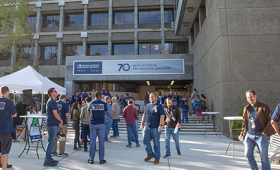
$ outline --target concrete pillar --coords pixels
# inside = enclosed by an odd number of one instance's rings
[[[138,1],[136,0],[134,0],[134,54],[137,55],[138,55],[138,29],[137,31],[138,27]]]
[[[38,34],[41,30],[41,21],[42,17],[41,8],[37,8],[37,12],[36,27],[36,31]]]
[[[161,20],[161,44],[162,54],[165,54],[165,42],[164,27],[164,0],[160,0],[160,6]]]
[[[206,14],[205,7],[199,7],[199,30],[201,30],[201,28],[206,18]]]
[[[87,45],[86,38],[83,38],[83,53],[86,57],[87,53]]]
[[[199,29],[199,22],[200,21],[196,20],[194,22],[194,40],[195,40],[200,30]]]
[[[205,0],[205,12],[207,18],[208,12],[208,0]]]
[[[83,27],[83,31],[86,31],[88,26],[88,5],[84,5],[84,16]]]
[[[39,50],[39,40],[35,40],[35,41],[34,45],[35,43],[34,50],[34,56],[33,65],[40,64],[38,63],[39,61],[39,55],[40,57]]]
[[[192,43],[192,39],[190,35],[188,38],[188,47],[189,53],[191,51]]]
[[[109,0],[109,12],[108,16],[109,15],[108,30],[108,55],[112,55],[112,43],[111,38],[112,34],[111,30],[112,32],[112,26],[113,14],[113,10],[112,5],[113,7],[113,3],[112,1],[114,0]]]
[[[12,43],[15,45],[12,46],[11,57],[11,66],[15,66],[16,64],[17,51],[18,49],[16,45],[16,42]]]
[[[64,6],[60,6],[60,17],[59,28],[59,32],[62,32],[64,28]]]
[[[63,52],[63,48],[62,39],[58,39],[58,44],[57,59],[57,65],[62,65]]]

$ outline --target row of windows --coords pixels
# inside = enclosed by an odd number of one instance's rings
[[[140,11],[138,17],[139,15],[138,22],[140,24],[155,23],[159,23],[161,22],[161,18],[160,11]],[[132,11],[121,11],[119,12],[114,12],[113,17],[113,24],[117,25],[124,24],[134,24],[134,12]],[[97,12],[93,13],[89,13],[89,25],[108,25],[109,19],[109,17],[108,12]],[[65,13],[65,19],[64,26],[83,26],[84,18],[84,14],[82,13],[73,13],[69,14]],[[46,14],[42,16],[42,26],[43,28],[50,27],[59,27],[60,21],[60,15],[58,14]],[[164,13],[164,22],[167,23],[174,21],[174,15],[173,10],[165,10]],[[36,17],[34,16],[30,16],[32,17],[28,17],[28,22],[34,26],[35,28],[36,24]]]

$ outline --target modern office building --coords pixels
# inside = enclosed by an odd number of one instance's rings
[[[174,89],[191,92],[193,87],[207,96],[207,105],[211,111],[219,111],[218,125],[223,133],[228,133],[228,123],[222,117],[236,114],[246,102],[245,92],[249,89],[255,89],[259,100],[269,105],[273,111],[279,100],[279,61],[280,29],[279,14],[280,2],[276,1],[220,0],[40,0],[34,0],[29,3],[34,4],[35,8],[29,18],[30,23],[36,21],[35,52],[36,60],[40,62],[40,73],[61,85],[67,87],[67,94],[83,89],[91,90],[105,88],[110,91],[120,93],[129,92],[142,101],[146,90],[152,91]],[[16,53],[12,52],[7,59],[0,55],[0,76],[4,76],[17,61]],[[31,50],[26,43],[25,49],[27,58]]]

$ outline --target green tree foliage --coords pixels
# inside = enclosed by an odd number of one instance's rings
[[[242,126],[242,121],[238,120],[234,120],[236,121],[233,121],[233,129],[237,129],[238,130],[233,130],[233,136],[237,135],[238,137],[240,135]],[[241,116],[243,116],[243,111],[246,105],[240,107],[243,108],[237,112],[236,115]]]

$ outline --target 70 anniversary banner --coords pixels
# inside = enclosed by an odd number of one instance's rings
[[[73,64],[73,75],[131,75],[160,74],[183,74],[185,73],[184,64],[184,59],[167,59],[163,60],[159,59],[160,60],[109,60],[95,61],[74,61]]]

